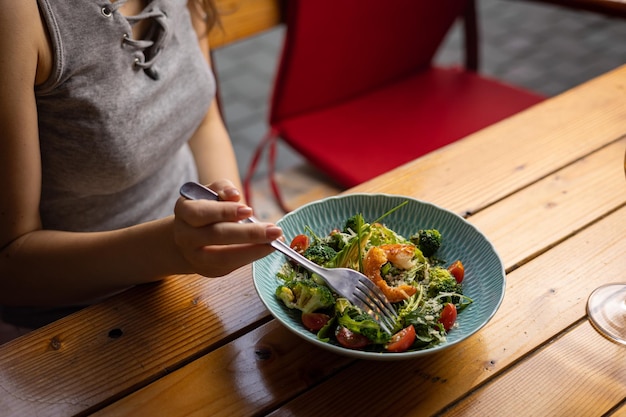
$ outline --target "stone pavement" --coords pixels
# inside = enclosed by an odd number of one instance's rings
[[[613,18],[590,12],[573,10],[551,5],[517,0],[478,0],[478,14],[480,29],[480,69],[482,73],[549,96],[553,96],[614,68],[626,63],[626,19]],[[252,153],[267,128],[268,103],[284,32],[284,28],[278,28],[217,50],[214,56],[225,120],[237,154],[242,178],[247,169]],[[277,166],[281,186],[293,207],[307,201],[297,198],[318,198],[340,191],[287,146],[279,146]],[[252,203],[258,217],[273,220],[279,218],[281,213],[270,194],[266,179],[266,164],[259,165],[255,179]],[[462,59],[460,27],[454,26],[435,60],[444,64],[458,63]]]

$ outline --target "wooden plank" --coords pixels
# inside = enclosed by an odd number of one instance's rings
[[[415,406],[422,415],[429,415],[478,384],[501,372],[518,359],[584,315],[585,296],[596,286],[623,274],[626,245],[623,239],[626,230],[625,207],[509,275],[505,300],[494,320],[482,331],[462,344],[440,354],[410,362],[384,363],[357,362],[333,377],[332,383],[323,383],[286,405],[277,415],[384,415],[400,414]],[[287,337],[284,330],[280,338],[271,334],[276,329],[267,327],[250,337],[246,336],[224,347],[233,360],[225,360],[222,352],[214,352],[103,410],[100,415],[137,415],[137,406],[146,407],[158,396],[169,400],[157,402],[161,415],[170,415],[179,411],[182,401],[192,398],[186,407],[196,410],[213,410],[214,403],[229,404],[229,413],[236,415],[255,415],[250,398],[263,410],[275,406],[300,393],[303,388],[326,378],[327,374],[321,370],[336,369],[344,363],[337,357],[323,353],[306,355],[312,348],[304,342]],[[256,345],[266,337],[273,340],[271,351],[303,353],[293,356],[277,355],[272,369],[245,364]],[[207,370],[223,368],[226,363],[238,389],[206,389]],[[307,378],[297,383],[287,379],[281,388],[255,388],[260,381],[282,381],[285,377],[281,372],[286,367],[296,378]],[[548,277],[566,273],[571,277],[571,285],[559,285]],[[562,271],[563,259],[567,259],[572,271]],[[317,369],[321,377],[311,379],[312,369]],[[240,359],[245,372],[233,371],[238,365]],[[361,398],[358,404],[343,398]],[[571,259],[575,251],[586,255]],[[201,392],[189,392],[197,384]],[[337,386],[346,387],[338,392]]]
[[[541,349],[503,375],[475,392],[443,415],[451,417],[473,415],[478,416],[500,415],[503,409],[508,415],[543,416],[602,416],[626,397],[626,350],[623,346],[610,342],[595,331],[588,321],[584,321],[559,339]]]
[[[251,282],[250,266],[222,278],[209,279],[196,276],[175,277],[160,284],[135,288],[122,296],[111,298],[0,347],[0,408],[2,416],[44,416],[73,415],[82,411],[100,407],[102,403],[122,395],[178,367],[183,363],[222,344],[231,337],[268,316],[268,312],[260,302]]]
[[[338,186],[333,184],[329,179],[325,178],[313,167],[307,164],[301,164],[284,171],[275,173],[275,178],[287,207],[294,209],[310,202],[338,194],[341,190]],[[252,195],[251,202],[255,210],[255,216],[261,220],[276,222],[284,215],[282,208],[278,205],[267,178],[264,177],[255,181],[251,187]]]
[[[32,334],[0,347],[0,409],[7,410],[7,415],[69,415],[98,408],[156,379],[187,362],[228,342],[266,318],[268,314],[254,293],[248,266],[224,278],[211,280],[195,277],[173,279],[160,285],[139,288],[78,313]],[[595,110],[601,103],[584,89],[582,95],[594,114],[606,125],[588,120],[580,110],[581,119],[594,125],[592,130],[583,122],[579,136],[574,129],[568,139],[575,142],[560,153],[546,135],[525,137],[539,157],[529,169],[518,169],[522,174],[501,178],[503,167],[493,173],[482,171],[478,172],[488,184],[494,176],[500,178],[494,183],[501,193],[479,188],[471,194],[466,183],[474,183],[469,164],[459,172],[453,165],[448,171],[428,158],[420,160],[418,172],[429,172],[423,178],[433,178],[444,171],[434,195],[445,201],[453,201],[457,208],[470,206],[482,208],[497,201],[506,188],[522,187],[548,175],[564,162],[577,159],[613,140],[620,130],[610,125],[624,126],[616,116],[624,112],[623,94],[615,91],[620,85],[614,74],[626,74],[624,69],[601,78],[596,86],[607,107],[602,111]],[[558,205],[550,213],[559,232],[541,245],[549,246],[563,238],[568,231],[584,226],[586,220],[566,217],[570,207]],[[569,252],[551,251],[552,256],[561,256],[560,265],[572,265],[571,275],[598,273],[590,268],[590,263],[577,266],[580,259],[569,260],[581,247],[569,247]],[[392,180],[396,191],[420,197],[421,188],[415,186],[415,181],[402,181],[402,169],[398,181],[387,175],[372,185],[371,191],[379,191],[378,186]],[[512,229],[510,235],[494,236],[494,242],[510,268],[518,260],[508,252],[519,249],[507,243],[517,230]],[[519,346],[509,345],[505,361],[531,347],[538,336],[528,339],[522,338]],[[541,337],[558,331],[563,322],[555,320],[553,324],[539,320]],[[602,242],[607,251],[596,255],[604,260],[617,251],[621,256],[612,261],[623,267],[624,254]],[[574,301],[597,281],[575,282],[576,294],[568,293]],[[623,185],[615,189],[610,165],[606,164],[602,171],[615,194],[622,195]],[[536,289],[547,301],[557,291],[540,280]],[[610,193],[591,194],[599,208],[607,202],[615,204]],[[481,160],[484,150],[471,146],[465,156],[472,160]],[[467,364],[470,357],[485,355],[485,348],[474,347],[469,341],[462,346],[474,349],[474,356],[460,358]],[[528,201],[525,206],[510,205],[511,213],[522,213],[533,205]],[[460,147],[482,144],[482,136],[475,136]],[[565,96],[563,104],[575,108],[584,105]],[[526,316],[513,315],[512,322],[526,326]],[[540,117],[538,132],[552,127]],[[518,272],[514,271],[509,287],[515,288]],[[571,209],[588,197],[579,194]],[[567,139],[555,133],[560,146]],[[539,181],[537,187],[551,185],[550,181]],[[442,358],[461,353],[456,348]],[[459,181],[457,175],[465,171],[465,181]],[[623,232],[623,221],[613,229]],[[476,341],[491,334],[484,330]],[[522,276],[521,282],[539,278]],[[555,104],[555,118],[562,114]],[[575,241],[587,248],[588,241]],[[519,120],[513,119],[512,126],[519,126]],[[561,123],[575,123],[564,117]],[[534,272],[545,277],[544,269]],[[456,156],[456,147],[449,152]],[[580,155],[580,148],[589,151]],[[522,247],[531,243],[520,241]],[[510,337],[510,343],[520,338]],[[567,227],[557,225],[564,221]],[[531,316],[538,312],[530,309]],[[459,184],[464,187],[457,193]]]
[[[536,254],[538,250],[545,250],[546,241],[556,243],[560,239],[576,232],[576,230],[626,202],[626,177],[624,171],[624,150],[626,146],[626,137],[582,159],[568,167],[546,177],[529,187],[507,198],[505,204],[496,204],[485,209],[470,218],[471,223],[478,227],[489,239],[499,242],[496,248],[501,254],[506,265],[523,262]]]
[[[370,181],[354,187],[350,192],[366,192],[397,193],[402,189],[402,194],[416,197],[442,206],[461,214],[474,212],[508,195],[533,181],[551,174],[555,169],[579,159],[623,135],[623,122],[626,118],[626,65],[618,69],[535,106],[467,137],[449,147],[440,149]]]
[[[209,36],[209,43],[212,49],[216,49],[260,33],[273,28],[282,22],[281,7],[280,0],[217,0],[216,3],[220,17],[221,24],[213,29]]]
[[[626,209],[622,209],[508,275],[506,297],[495,319],[476,335],[463,343],[439,354],[413,361],[394,363],[377,363],[359,362],[337,375],[329,382],[323,383],[279,408],[272,416],[314,415],[435,415],[447,405],[486,381],[505,377],[516,362],[540,345],[549,343],[559,331],[584,318],[586,298],[593,288],[606,282],[622,279],[626,254],[626,243],[623,238],[626,232]],[[602,377],[589,380],[585,368],[580,368],[577,376],[552,389],[551,392],[599,392],[607,381]],[[623,369],[625,351],[620,346],[616,351],[609,350],[603,366],[609,366],[607,372],[623,377],[623,373],[615,374],[614,368]],[[550,277],[567,275],[570,285]],[[572,271],[562,271],[563,259],[567,259]],[[581,378],[589,381],[585,388],[578,385]],[[592,355],[598,353],[593,344],[588,346]],[[616,396],[613,392],[605,404],[610,404]],[[613,349],[609,344],[601,344],[602,348]],[[345,398],[360,398],[357,402]]]
[[[615,410],[614,410],[612,414],[610,414],[610,417],[626,417],[626,397],[622,400],[622,404]]]
[[[301,339],[276,321],[272,321],[172,374],[152,385],[94,414],[94,416],[170,416],[174,415],[197,416],[227,415],[238,416],[261,415],[296,393],[302,392],[325,379],[350,362],[348,358],[336,355],[307,343],[303,343]]]

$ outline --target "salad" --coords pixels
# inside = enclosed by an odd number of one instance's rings
[[[396,207],[370,223],[366,222],[362,214],[356,214],[347,219],[341,229],[335,229],[324,235],[319,235],[307,226],[303,232],[292,239],[290,246],[316,264],[327,267],[348,267],[362,272],[380,288],[396,309],[398,316],[392,336],[385,332],[373,318],[330,290],[321,277],[288,260],[284,263],[277,274],[279,283],[274,295],[288,308],[299,310],[303,327],[317,334],[318,339],[347,348],[379,352],[400,352],[425,349],[445,342],[447,334],[456,326],[457,315],[473,301],[463,294],[464,267],[461,259],[448,263],[437,255],[444,238],[437,229],[418,229],[408,237],[402,236],[386,226],[382,221],[388,214],[402,207],[405,203]]]

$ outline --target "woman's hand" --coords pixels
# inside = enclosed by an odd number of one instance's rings
[[[241,194],[227,179],[211,183],[208,187],[218,193],[220,201],[198,200],[187,200],[181,197],[175,205],[174,240],[181,254],[194,272],[209,277],[221,276],[267,255],[273,250],[267,243],[282,236],[282,229],[270,223],[238,223],[252,215],[252,209],[240,202]]]

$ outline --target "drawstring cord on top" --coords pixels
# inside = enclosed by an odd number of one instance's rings
[[[172,35],[167,20],[167,15],[161,10],[157,8],[145,11],[133,16],[124,16],[131,27],[141,20],[148,19],[152,19],[157,23],[158,27],[154,27],[149,30],[148,34],[151,39],[134,39],[127,33],[123,35],[122,43],[138,51],[135,57],[133,64],[135,67],[143,69],[147,75],[154,79],[158,79],[158,72],[152,67]],[[108,4],[101,9],[104,16],[109,16],[129,0],[117,0],[116,2]]]
[[[171,35],[168,24],[166,14],[160,10],[150,10],[152,11],[143,12],[134,16],[127,17],[128,22],[132,26],[139,21],[145,19],[153,19],[160,27],[156,29],[151,29],[149,33],[157,32],[155,40],[137,40],[133,39],[129,36],[124,37],[124,42],[130,46],[142,52],[135,60],[134,65],[145,70],[147,74],[153,78],[158,78],[156,71],[153,68],[153,64],[158,58]]]

